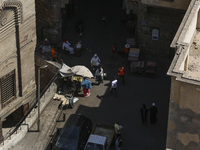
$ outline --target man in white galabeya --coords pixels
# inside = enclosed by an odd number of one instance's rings
[[[118,81],[116,77],[114,77],[114,79],[111,83],[111,85],[110,92],[114,94],[115,97],[117,97],[117,83]]]
[[[100,61],[101,62],[98,56],[96,55],[98,54],[94,54],[94,56],[92,58],[90,62],[94,72],[95,74],[96,69],[98,69],[100,65]]]

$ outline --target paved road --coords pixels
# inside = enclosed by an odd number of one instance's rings
[[[73,109],[69,109],[65,110],[66,118],[73,113],[79,113],[88,116],[94,122],[104,122],[113,124],[118,121],[123,125],[122,134],[123,143],[122,148],[124,150],[164,150],[166,141],[169,94],[170,88],[170,78],[166,74],[170,64],[170,60],[166,58],[157,58],[145,56],[145,60],[155,60],[158,66],[157,71],[157,78],[150,78],[140,75],[131,74],[128,64],[127,57],[122,57],[118,55],[113,60],[110,55],[110,49],[113,42],[116,42],[119,51],[123,51],[126,40],[126,38],[131,36],[127,27],[126,24],[120,22],[124,17],[124,13],[121,7],[121,0],[82,0],[75,10],[74,16],[67,20],[65,20],[64,31],[63,36],[73,44],[75,44],[78,39],[75,33],[75,26],[78,19],[83,19],[85,28],[82,43],[85,48],[82,53],[82,57],[70,57],[63,55],[61,56],[63,60],[67,65],[72,66],[80,64],[84,65],[91,69],[90,64],[90,60],[94,53],[97,53],[102,61],[102,65],[108,76],[104,83],[97,86],[94,85],[91,90],[91,96],[87,98],[79,97],[79,101],[76,102]],[[21,149],[23,148],[33,150],[34,149],[42,150],[42,148],[46,142],[44,137],[42,140],[42,144],[40,139],[47,133],[46,130],[48,122],[42,121],[41,133],[28,133],[22,141],[14,149]],[[155,125],[151,125],[148,118],[147,126],[144,126],[141,122],[140,109],[144,102],[149,108],[152,102],[155,102],[158,109],[158,121]],[[117,69],[123,64],[126,67],[125,86],[119,82],[118,87],[118,98],[115,97],[109,93],[110,82],[117,73]],[[51,104],[47,106],[46,110],[41,115],[41,119],[52,116],[46,112],[51,112],[50,109],[54,110],[58,105],[51,102]],[[101,18],[102,13],[106,13],[108,21],[106,25],[102,27]],[[60,122],[57,127],[62,127],[64,123]],[[94,78],[90,80],[94,83]]]
[[[165,150],[168,111],[168,107],[170,84],[170,78],[166,74],[170,64],[170,60],[166,58],[157,58],[146,56],[145,60],[154,60],[158,63],[157,73],[157,77],[154,79],[138,75],[134,75],[130,73],[129,67],[127,64],[127,58],[118,55],[115,59],[112,59],[110,55],[110,48],[113,42],[117,42],[118,50],[123,50],[126,38],[131,36],[126,25],[121,23],[121,19],[124,19],[124,13],[121,7],[121,0],[100,0],[96,1],[90,0],[83,0],[77,8],[73,17],[66,21],[66,25],[64,37],[68,39],[73,45],[78,40],[75,34],[75,23],[79,18],[83,19],[85,28],[84,32],[84,36],[82,40],[83,45],[89,49],[83,51],[81,58],[76,57],[69,60],[63,56],[63,60],[69,65],[82,64],[90,68],[90,58],[96,53],[99,55],[104,69],[108,75],[108,80],[99,86],[93,86],[91,96],[88,98],[81,98],[75,105],[74,109],[68,111],[67,115],[74,113],[80,113],[85,115],[92,119],[93,121],[110,123],[114,124],[118,120],[123,126],[122,134],[123,140],[123,150]],[[152,102],[155,102],[159,111],[157,124],[151,125],[148,120],[147,126],[143,126],[141,123],[140,109],[144,102],[149,108]],[[119,96],[116,98],[109,94],[108,90],[112,79],[117,73],[117,69],[123,63],[126,68],[125,86],[119,83],[118,88]],[[106,13],[108,21],[106,25],[102,28],[101,20],[101,16],[104,11]]]

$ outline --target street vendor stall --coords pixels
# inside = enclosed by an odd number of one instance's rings
[[[73,104],[70,104],[70,101],[71,99],[74,103],[74,99],[76,100],[78,99],[73,97],[79,94],[78,93],[81,91],[81,84],[83,81],[83,77],[93,78],[93,75],[90,70],[86,67],[81,65],[77,65],[73,67],[70,67],[63,63],[63,64],[60,70],[59,69],[60,76],[59,85],[57,93],[54,95],[54,99],[55,99],[63,101],[62,103],[63,107],[65,105],[69,105],[69,103],[73,108]]]

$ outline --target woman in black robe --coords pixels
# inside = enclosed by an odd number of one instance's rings
[[[157,120],[157,116],[158,110],[156,106],[155,107],[155,103],[152,103],[152,107],[149,109],[150,113],[150,122],[153,124],[155,124]]]

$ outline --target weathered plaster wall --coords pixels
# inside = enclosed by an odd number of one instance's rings
[[[177,78],[173,77],[171,79],[171,85],[170,102],[169,113],[168,124],[167,143],[166,147],[169,148],[176,150],[190,149],[195,150],[200,149],[200,108],[200,86],[195,85],[177,81],[175,79]]]
[[[4,107],[0,109],[0,116],[1,120],[10,114],[22,105],[27,103],[31,103],[36,97],[35,71],[35,65],[34,54],[36,43],[36,35],[35,12],[35,5],[33,0],[26,0],[12,1],[0,0],[0,4],[1,12],[0,16],[2,17],[1,19],[5,21],[1,24],[0,29],[1,29],[0,36],[0,61],[0,70],[1,68],[0,77],[5,75],[15,69],[16,77],[16,99],[9,104],[9,105]],[[19,94],[19,84],[22,88],[21,90],[21,94]],[[19,77],[21,80],[20,82]]]
[[[200,93],[199,89],[200,87],[195,85],[184,83],[182,83],[180,87],[180,94],[179,107],[182,109],[189,109],[198,114],[200,114]]]

